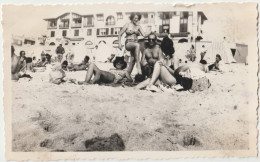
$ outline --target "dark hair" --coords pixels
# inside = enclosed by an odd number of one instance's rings
[[[34,55],[33,60],[36,60],[36,57]]]
[[[23,51],[24,53],[26,52],[22,50],[21,52],[20,50],[20,56],[22,56]]]
[[[207,63],[207,61],[205,60],[200,60],[200,62],[201,64],[206,65]]]
[[[137,15],[139,20],[140,20],[142,16],[141,15],[140,13],[131,13],[130,17],[128,18],[132,21],[135,16]]]
[[[69,63],[65,60],[64,62],[63,60],[62,66],[67,66],[68,64]]]
[[[85,60],[88,64],[90,58],[88,57],[90,56],[85,56],[84,58],[84,62]]]
[[[172,58],[175,51],[173,45],[173,41],[168,37],[164,37],[161,43],[161,49],[165,55],[171,56],[169,57]]]
[[[221,56],[218,54],[215,56],[217,57],[221,60],[222,60]]]
[[[120,69],[122,70],[126,68],[127,66],[127,64],[124,60],[124,56],[120,57],[116,57],[115,62],[114,60],[113,65],[116,69],[117,62],[118,64],[119,62],[123,64],[122,68]]]
[[[26,57],[26,63],[31,63],[32,62],[32,58],[30,57]]]
[[[138,82],[136,83],[141,82],[145,80],[145,75],[138,74],[136,75],[135,76],[135,82]]]

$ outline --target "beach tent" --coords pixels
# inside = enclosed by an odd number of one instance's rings
[[[243,44],[239,44],[237,43],[236,42],[235,47],[231,48],[232,54],[232,55],[237,62],[240,63],[245,63],[247,62],[246,58],[247,60],[248,52],[248,45]]]

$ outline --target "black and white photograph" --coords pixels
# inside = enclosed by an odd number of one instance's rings
[[[17,5],[7,4],[2,6],[2,15],[4,59],[4,103],[6,150],[6,155],[9,160],[37,160],[74,159],[87,157],[101,157],[95,153],[105,153],[107,157],[119,157],[153,158],[159,154],[165,154],[161,158],[188,157],[240,157],[257,156],[257,146],[258,68],[257,23],[258,7],[256,2],[239,3],[162,4],[148,3],[141,4],[131,3],[114,3],[55,5]]]

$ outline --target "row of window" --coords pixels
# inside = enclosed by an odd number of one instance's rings
[[[101,28],[97,29],[96,35],[99,36],[115,35],[118,35],[119,33],[122,28],[121,27],[118,27],[114,28]],[[93,35],[92,34],[92,29],[87,29],[86,35],[89,36]],[[74,36],[79,36],[79,30],[77,29],[75,30],[74,31]],[[62,32],[62,36],[65,37],[67,36],[67,30],[63,30]],[[51,32],[50,36],[53,37],[55,37],[55,31],[51,31]]]

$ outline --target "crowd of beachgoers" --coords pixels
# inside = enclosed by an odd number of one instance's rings
[[[91,57],[87,53],[81,63],[76,64],[74,61],[75,54],[71,50],[65,51],[65,50],[61,43],[55,50],[56,55],[52,56],[49,54],[42,51],[41,58],[37,60],[36,57],[27,57],[25,51],[21,50],[17,56],[15,53],[15,47],[11,46],[12,60],[12,80],[19,80],[19,78],[25,77],[32,78],[29,73],[43,71],[50,65],[52,70],[49,75],[50,76],[49,80],[51,83],[58,84],[65,82],[84,85],[91,84],[119,84],[130,85],[137,89],[144,89],[155,92],[172,89],[176,90],[183,89],[193,92],[206,89],[210,87],[210,81],[206,78],[206,73],[211,70],[221,71],[221,56],[216,53],[216,59],[214,63],[210,65],[204,59],[206,52],[204,51],[200,54],[201,58],[196,58],[196,51],[193,44],[187,56],[188,60],[183,63],[181,62],[183,61],[175,56],[174,44],[171,38],[166,35],[162,40],[158,40],[156,32],[145,33],[138,23],[142,17],[137,13],[132,13],[130,17],[131,22],[126,24],[119,33],[118,38],[118,49],[127,51],[131,54],[129,63],[127,60],[127,56],[115,56],[108,58],[108,62],[112,62],[114,67],[113,69],[101,70],[95,62],[95,57]],[[79,81],[66,77],[66,71],[81,71],[86,70],[86,76],[84,81]],[[148,40],[143,47],[141,46],[137,36],[142,36]],[[124,33],[126,37],[125,45],[122,45],[121,38]],[[132,71],[136,64],[137,74],[133,76]]]

